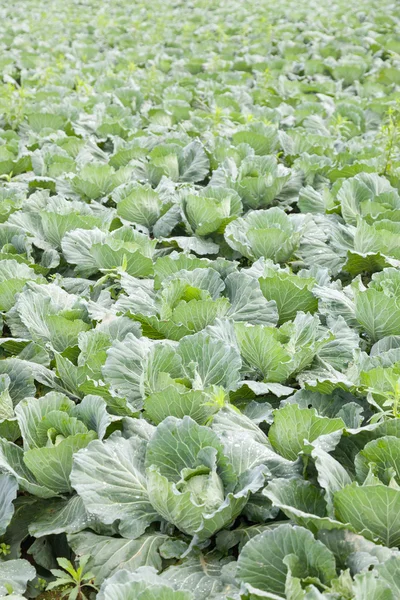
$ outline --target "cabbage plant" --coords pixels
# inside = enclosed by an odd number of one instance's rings
[[[262,257],[271,259],[275,262],[286,262],[292,257],[300,242],[301,236],[301,231],[297,231],[294,223],[282,209],[274,207],[269,209],[248,212],[245,217],[241,217],[228,225],[225,232],[225,239],[232,248],[247,258],[254,260]]]
[[[264,208],[272,205],[274,201],[291,177],[291,171],[276,161],[275,156],[249,156],[244,158],[234,174],[228,181],[237,192],[241,198],[244,205],[247,209],[253,209]]]
[[[367,287],[356,285],[353,286],[355,306],[355,314],[358,321],[374,342],[386,336],[400,334],[400,275],[398,270],[393,268],[388,268],[380,272],[373,275],[371,281]]]
[[[15,409],[16,418],[23,438],[23,448],[9,441],[1,439],[0,460],[2,469],[15,477],[22,489],[38,497],[47,498],[63,494],[69,494],[73,492],[69,478],[72,467],[73,455],[79,450],[86,447],[95,438],[104,436],[109,422],[104,401],[99,397],[87,396],[78,407],[62,393],[50,392],[39,399],[29,398],[20,402]]]
[[[233,190],[220,187],[206,187],[197,194],[189,194],[183,198],[183,209],[190,227],[195,234],[202,236],[209,235],[213,233],[223,233],[227,225],[238,216],[242,213],[242,204],[239,195]]]
[[[174,525],[182,532],[199,540],[205,540],[230,523],[241,513],[251,495],[262,487],[267,470],[263,465],[257,465],[239,473],[217,435],[207,427],[201,426],[188,416],[181,419],[169,416],[154,429],[147,442],[134,436],[127,439],[119,436],[113,436],[104,442],[96,441],[76,456],[70,481],[82,499],[89,513],[94,514],[104,523],[109,524],[119,519],[119,530],[129,536],[141,534],[149,523],[162,519]]]

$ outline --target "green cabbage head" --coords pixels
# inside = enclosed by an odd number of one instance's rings
[[[197,535],[199,539],[206,539],[235,519],[243,509],[251,492],[257,491],[263,485],[263,472],[261,467],[249,470],[238,477],[224,452],[223,447],[217,435],[211,429],[199,425],[189,417],[178,419],[174,417],[168,417],[158,426],[154,435],[148,443],[145,462],[147,475],[147,489],[150,502],[159,515],[189,535]]]

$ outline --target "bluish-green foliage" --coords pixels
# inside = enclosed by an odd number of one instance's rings
[[[0,304],[2,335],[0,342],[0,599],[63,597],[76,600],[399,600],[400,584],[400,5],[389,1],[154,0],[150,2],[79,0],[20,0],[0,5]]]

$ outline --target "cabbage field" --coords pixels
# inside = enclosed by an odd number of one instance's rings
[[[109,600],[400,600],[400,3],[387,0],[154,0],[147,2],[124,0],[18,0],[0,5],[0,314],[0,600],[44,599]]]

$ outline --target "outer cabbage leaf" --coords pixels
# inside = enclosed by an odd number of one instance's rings
[[[300,452],[306,449],[309,443],[316,441],[322,436],[324,437],[336,432],[340,432],[345,426],[342,418],[336,418],[332,419],[318,416],[315,409],[301,409],[295,404],[289,404],[284,407],[274,412],[274,422],[269,431],[269,439],[273,446],[281,455],[290,460],[295,460]]]
[[[397,521],[392,518],[400,509],[400,493],[398,489],[380,484],[359,486],[356,482],[334,493],[334,504],[336,516],[340,521],[350,523],[356,531],[361,533],[368,538],[377,539],[389,547],[397,547],[400,543],[400,529]]]
[[[136,539],[129,539],[113,537],[105,535],[98,535],[90,531],[84,531],[68,536],[69,544],[77,556],[91,556],[87,566],[94,575],[96,582],[100,584],[115,573],[125,569],[132,573],[141,567],[146,566],[154,567],[157,571],[161,569],[162,563],[159,552],[160,548],[168,539],[167,535],[155,532],[143,535]]]
[[[86,509],[90,514],[95,515],[103,524],[110,524],[119,519],[119,531],[127,537],[135,538],[141,535],[149,524],[158,518],[149,500],[144,467],[144,462],[146,442],[135,438],[127,439],[116,436],[104,442],[94,441],[85,449],[75,455],[71,478],[71,483],[82,499]]]
[[[283,271],[275,271],[272,273],[259,279],[261,289],[264,296],[269,301],[274,300],[277,306],[279,315],[279,324],[294,319],[299,311],[314,313],[318,308],[318,301],[312,292],[315,281],[313,278],[301,278],[295,275],[287,273]]]
[[[301,527],[289,525],[280,526],[255,536],[245,545],[240,554],[238,562],[238,575],[241,580],[255,588],[255,592],[259,590],[283,596],[285,592],[286,577],[288,570],[287,557],[293,557],[290,561],[291,574],[301,579],[314,578],[324,584],[329,584],[336,575],[336,567],[334,555],[320,542],[314,539],[311,532]]]
[[[0,594],[7,596],[11,591],[17,594],[22,594],[25,592],[28,582],[34,578],[36,574],[35,568],[26,560],[9,560],[0,562]]]
[[[18,484],[15,478],[7,474],[0,474],[0,535],[3,535],[14,513],[13,500],[17,497]]]
[[[163,578],[157,575],[156,571],[150,567],[140,567],[136,573],[131,573],[125,570],[119,570],[104,582],[98,595],[99,600],[155,600],[159,599],[164,600],[193,600],[193,595],[188,591],[178,591]]]

